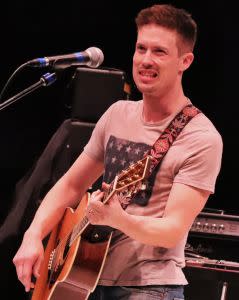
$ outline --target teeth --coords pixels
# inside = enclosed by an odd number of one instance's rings
[[[156,77],[156,74],[150,72],[142,71],[141,70],[140,75],[142,75],[148,77]]]
[[[152,74],[140,74],[146,77],[154,78],[155,76]]]

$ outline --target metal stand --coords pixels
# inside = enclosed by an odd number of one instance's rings
[[[223,282],[222,290],[221,295],[221,296],[220,300],[226,300],[226,296],[228,284],[227,282]]]
[[[43,75],[38,82],[25,89],[19,93],[7,100],[0,104],[0,111],[5,108],[9,106],[11,104],[15,102],[26,95],[37,89],[42,86],[48,86],[55,82],[57,78],[55,73],[47,73]]]

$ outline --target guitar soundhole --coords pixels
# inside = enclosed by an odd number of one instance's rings
[[[86,240],[91,243],[98,243],[103,242],[108,240],[109,236],[113,229],[111,227],[107,226],[93,225],[89,225],[84,231],[82,234],[82,237]]]
[[[63,257],[63,261],[64,261],[67,255],[69,250],[69,246],[68,245],[64,248]]]
[[[48,283],[49,287],[53,287],[51,286],[56,282],[57,278],[57,274],[56,273],[51,271],[52,270],[48,270]]]

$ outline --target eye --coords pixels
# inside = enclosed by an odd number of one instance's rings
[[[137,51],[141,53],[145,52],[146,50],[146,49],[143,45],[139,44],[136,46]]]
[[[165,51],[161,48],[156,48],[155,50],[154,48],[154,53],[160,55],[165,54]]]

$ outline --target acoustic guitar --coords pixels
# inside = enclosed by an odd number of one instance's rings
[[[111,239],[113,229],[109,227],[111,230],[104,230],[106,226],[94,226],[90,224],[85,214],[86,209],[89,200],[90,194],[86,192],[75,211],[71,208],[67,208],[61,221],[55,227],[50,234],[45,248],[44,259],[40,272],[40,276],[37,278],[31,300],[83,300],[88,299],[89,295],[94,291],[100,277],[105,262]],[[129,166],[128,169],[124,170],[117,175],[104,195],[103,203],[107,202],[116,194],[124,199],[128,201],[139,191],[145,189],[145,180],[149,174],[151,162],[151,156],[146,157]]]

